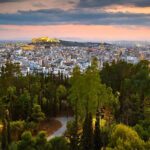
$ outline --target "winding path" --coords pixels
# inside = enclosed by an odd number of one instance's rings
[[[71,117],[59,117],[54,119],[60,121],[62,125],[61,128],[60,128],[51,135],[47,137],[47,139],[48,141],[53,138],[56,137],[62,136],[65,132],[67,128],[66,125],[67,127],[67,122],[71,120],[73,118]]]

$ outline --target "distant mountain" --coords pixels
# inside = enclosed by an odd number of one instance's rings
[[[96,47],[94,46],[99,46],[100,43],[92,42],[82,42],[68,41],[60,40],[60,44],[64,46],[73,46],[86,47],[94,47],[92,46]]]

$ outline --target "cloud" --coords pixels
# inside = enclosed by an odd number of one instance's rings
[[[40,2],[34,2],[33,1],[32,6],[42,8],[42,7],[46,7],[46,5]]]
[[[124,13],[118,12],[120,13],[111,13],[102,11],[98,12],[93,12],[87,11],[80,9],[75,9],[67,11],[59,9],[40,9],[42,10],[32,11],[18,11],[17,13],[11,14],[0,14],[0,24],[5,24],[24,25],[46,25],[65,24],[74,24],[93,25],[142,25],[149,26],[150,24],[150,14],[140,14]]]
[[[2,26],[0,26],[0,31],[19,31],[21,29],[15,28],[10,28]]]
[[[27,0],[0,0],[0,3],[4,3],[13,2],[18,2],[25,1]]]
[[[95,7],[102,7],[114,5],[129,5],[141,7],[146,7],[150,6],[150,0],[80,0],[78,4],[78,7],[88,8]]]

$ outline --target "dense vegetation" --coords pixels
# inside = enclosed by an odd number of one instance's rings
[[[51,73],[47,75],[37,73],[37,72],[24,76],[22,75],[18,64],[14,64],[8,61],[1,69],[0,82],[0,105],[1,133],[1,149],[4,150],[61,150],[98,150],[102,149],[115,150],[150,150],[150,79],[149,62],[145,61],[142,61],[135,65],[120,61],[120,62],[110,64],[106,63],[103,69],[99,72],[98,67],[97,60],[93,59],[92,65],[83,73],[81,73],[77,65],[73,71],[71,79],[69,79],[60,73],[56,76]],[[39,130],[38,126],[40,122],[61,114],[67,116],[73,114],[74,118],[72,121],[68,122],[67,129],[64,137],[57,137],[49,141],[47,141],[45,132]]]

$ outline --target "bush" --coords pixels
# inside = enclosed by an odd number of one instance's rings
[[[35,144],[35,142],[33,138],[32,139],[32,135],[30,131],[26,131],[22,134],[21,139],[22,140],[18,142],[18,150],[35,150],[34,146]]]
[[[150,121],[148,118],[147,120],[143,120],[139,121],[139,124],[138,124],[134,127],[135,129],[141,137],[143,140],[148,141],[150,138]]]
[[[38,125],[36,122],[30,121],[32,122],[26,122],[25,127],[26,130],[30,130],[33,134],[37,133],[37,129]]]
[[[36,143],[35,142],[36,148],[36,150],[47,150],[47,145],[46,132],[42,131],[40,131],[36,137],[35,139]]]
[[[61,137],[57,137],[53,138],[50,142],[51,146],[52,146],[52,150],[69,150],[68,142],[67,142],[65,138]]]
[[[25,128],[25,121],[12,121],[14,122],[10,122],[11,137],[11,139],[16,140],[18,140],[23,132]]]
[[[115,148],[117,150],[144,150],[144,141],[142,141],[138,134],[137,133],[137,132],[132,129],[132,128],[122,124],[118,124],[118,126],[117,124],[113,130],[111,137],[111,147]]]

